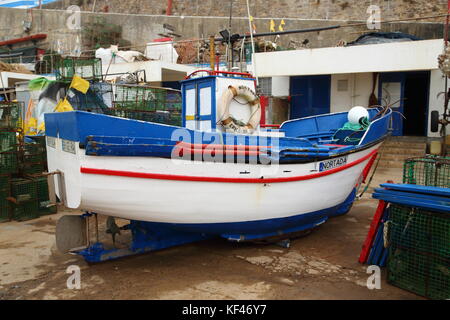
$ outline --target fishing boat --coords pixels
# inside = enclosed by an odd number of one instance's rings
[[[286,121],[278,128],[265,129],[260,126],[261,109],[254,78],[245,73],[209,71],[205,76],[192,75],[182,82],[183,126],[177,126],[127,119],[101,114],[78,111],[45,114],[49,171],[61,173],[61,177],[55,180],[57,194],[67,207],[130,220],[134,223],[141,222],[176,232],[219,236],[231,240],[240,241],[260,239],[315,228],[331,217],[348,212],[355,198],[358,187],[367,174],[377,155],[378,150],[389,133],[389,127],[392,111],[388,108],[378,107],[367,109],[359,107],[347,112],[333,113]],[[352,120],[357,129],[347,126]]]

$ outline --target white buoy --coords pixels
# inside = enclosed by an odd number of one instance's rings
[[[369,119],[369,114],[366,108],[365,108],[361,106],[354,106],[348,113],[348,121],[353,124],[360,124],[360,120],[363,118],[365,118]]]

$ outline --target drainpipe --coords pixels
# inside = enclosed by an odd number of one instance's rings
[[[172,6],[172,0],[168,0],[166,12],[166,15],[170,16],[172,13],[171,14]]]

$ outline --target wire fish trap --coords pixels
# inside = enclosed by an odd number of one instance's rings
[[[18,137],[16,132],[11,130],[12,131],[3,131],[6,129],[0,129],[0,152],[9,152],[17,150],[17,146],[19,143]]]
[[[36,201],[38,200],[38,185],[36,180],[24,179],[13,179],[11,182],[11,195],[15,198],[17,202],[21,202]]]
[[[4,195],[0,189],[0,223],[2,222],[6,222],[11,220],[11,207],[10,202],[6,199],[5,194]]]
[[[102,79],[102,66],[101,59],[95,58],[73,57],[68,57],[61,60],[57,62],[57,79],[63,81],[71,81],[75,74],[86,80],[93,80],[98,81]]]
[[[116,85],[114,89],[114,97],[113,108],[109,110],[109,114],[115,116],[131,119],[172,125],[181,126],[182,122],[181,116],[182,112],[182,104],[181,93],[176,90],[161,88],[125,85]]]
[[[10,151],[6,152],[0,152],[0,174],[15,174],[18,172],[19,166],[19,153],[16,151]]]
[[[23,201],[19,203],[14,204],[11,204],[12,210],[11,209],[13,219],[17,221],[26,221],[38,218],[40,217],[39,208],[39,204],[36,199],[28,201]]]
[[[11,179],[10,175],[6,174],[0,174],[0,191],[3,190],[9,189],[10,179]]]
[[[391,204],[389,210],[390,217],[389,230],[389,241],[390,247],[388,261],[388,283],[431,299],[450,299],[450,215],[446,213],[440,213],[404,206]]]
[[[441,157],[427,156],[429,157],[413,158],[405,160],[403,171],[403,183],[439,187],[450,188],[450,158],[446,157]]]
[[[21,128],[22,121],[21,120],[22,111],[24,108],[24,104],[21,102],[0,102],[0,128]]]
[[[0,175],[0,222],[10,221],[10,204],[8,200],[7,199],[10,195],[10,175],[7,175],[4,174]]]

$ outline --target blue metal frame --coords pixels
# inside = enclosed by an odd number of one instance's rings
[[[421,208],[428,210],[441,212],[450,213],[450,197],[448,196],[448,192],[444,192],[445,196],[442,196],[442,188],[420,186],[408,185],[400,185],[388,184],[388,189],[377,188],[373,194],[372,197],[376,199],[383,200],[387,202],[405,205],[412,207]]]
[[[84,257],[87,262],[94,263],[116,259],[124,257],[163,249],[175,246],[208,239],[214,237],[203,233],[195,233],[183,232],[169,228],[167,225],[163,224],[131,220],[127,227],[132,233],[132,240],[130,246],[126,248],[115,249],[106,249],[103,243],[99,242],[93,244],[87,248],[76,252],[78,254]]]
[[[76,252],[89,262],[94,263],[121,258],[127,256],[149,252],[198,241],[221,237],[231,241],[249,241],[284,235],[288,238],[290,233],[308,230],[315,228],[327,221],[329,217],[334,215],[341,208],[346,205],[347,201],[343,204],[326,209],[285,218],[281,218],[233,223],[180,224],[147,222],[131,220],[129,225],[121,229],[131,230],[132,236],[132,240],[129,246],[125,248],[105,248],[104,244],[100,242],[95,243],[84,249]],[[87,213],[81,216],[86,218],[92,215],[92,213]]]

